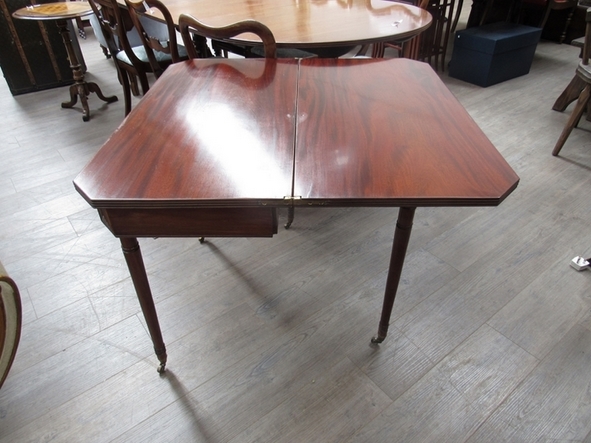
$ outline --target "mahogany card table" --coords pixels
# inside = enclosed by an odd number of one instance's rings
[[[73,182],[77,190],[99,213],[102,221],[120,241],[160,364],[159,371],[165,370],[166,351],[137,237],[270,237],[277,233],[277,209],[287,207],[399,207],[380,323],[374,344],[385,339],[409,239],[416,206],[496,206],[517,187],[519,178],[428,64],[406,59],[200,59],[171,65]]]

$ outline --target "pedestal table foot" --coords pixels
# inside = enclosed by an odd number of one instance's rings
[[[72,44],[69,31],[66,20],[58,20],[57,25],[67,52],[75,83],[70,88],[70,101],[61,103],[62,108],[72,108],[77,102],[77,98],[79,95],[83,109],[83,121],[89,121],[90,117],[90,112],[87,98],[91,92],[95,92],[100,99],[108,103],[117,101],[117,96],[105,97],[99,87],[93,83],[88,83],[84,81],[84,73],[83,73]]]
[[[76,86],[75,84],[70,86],[69,90],[70,96],[70,101],[68,102],[62,102],[61,105],[62,108],[70,108],[74,106],[77,102],[78,95]]]
[[[108,97],[103,94],[100,88],[96,83],[92,82],[87,82],[86,85],[89,92],[90,93],[95,93],[99,99],[107,103],[112,103],[118,101],[118,100],[117,96],[108,96]]]

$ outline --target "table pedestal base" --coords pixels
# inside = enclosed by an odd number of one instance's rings
[[[89,121],[90,114],[87,97],[92,93],[96,93],[99,98],[107,103],[112,103],[119,99],[115,96],[106,97],[102,92],[100,88],[96,83],[84,81],[84,73],[83,73],[72,44],[69,31],[66,20],[58,20],[57,24],[67,52],[75,83],[70,86],[70,101],[61,103],[62,108],[72,108],[76,103],[79,95],[83,110],[83,121]]]

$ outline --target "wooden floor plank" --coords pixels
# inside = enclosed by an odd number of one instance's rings
[[[522,383],[472,436],[468,441],[481,443],[488,442],[509,441],[518,443],[535,441],[546,438],[561,441],[582,441],[591,429],[591,382],[588,377],[580,375],[588,371],[591,357],[591,330],[578,326],[574,326]]]
[[[474,432],[535,366],[539,361],[495,331],[484,325],[464,343],[446,357],[374,420],[367,425],[347,442],[385,442],[395,436],[396,441],[404,442],[413,441],[429,441],[452,442],[463,441]]]

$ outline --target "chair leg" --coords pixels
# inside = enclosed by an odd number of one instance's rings
[[[128,73],[121,69],[120,72],[121,81],[124,95],[125,115],[126,117],[130,113],[131,109],[131,90],[129,77]]]
[[[288,208],[288,218],[286,224],[284,225],[285,229],[289,229],[292,224],[294,220],[295,213],[295,209],[293,205],[290,205]]]
[[[552,153],[553,156],[557,156],[562,148],[573,129],[578,123],[588,103],[591,96],[591,85],[588,84],[583,90],[580,95],[576,105],[555,146]]]
[[[130,84],[131,93],[135,96],[137,97],[141,95],[139,89],[137,76],[135,74],[127,73]]]
[[[552,10],[551,5],[551,0],[549,0],[545,11],[542,19],[538,26],[538,27],[543,29],[549,17],[551,10]]]
[[[382,58],[384,57],[385,47],[383,42],[377,42],[379,43],[374,43],[372,47],[372,52],[371,57],[374,58]]]
[[[565,39],[571,23],[576,7],[576,4],[570,11],[568,16],[562,33],[559,39],[559,43],[563,43]]]
[[[149,89],[149,84],[146,73],[144,72],[138,72],[138,78],[139,78],[142,89],[142,92],[144,96],[148,91]]]

